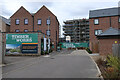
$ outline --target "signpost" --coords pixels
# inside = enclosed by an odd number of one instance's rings
[[[48,27],[48,53],[49,55],[50,43],[50,38],[49,40],[50,32],[49,28],[50,22],[50,17],[48,17],[48,23],[47,21]]]

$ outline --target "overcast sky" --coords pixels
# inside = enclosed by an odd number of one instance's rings
[[[36,12],[44,5],[56,15],[59,21],[61,26],[63,25],[63,21],[74,19],[90,18],[89,17],[89,10],[93,10],[106,8],[117,7],[118,5],[119,0],[2,0],[4,1],[0,1],[0,15],[4,16],[4,17],[8,18],[14,13],[22,6],[24,6],[30,13],[34,13]]]

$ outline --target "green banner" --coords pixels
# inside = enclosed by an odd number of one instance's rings
[[[29,43],[38,43],[38,34],[36,33],[31,33],[27,34],[6,34],[6,44],[16,44]]]
[[[89,47],[89,43],[59,43],[63,45],[60,47],[65,48],[71,48],[84,47]]]

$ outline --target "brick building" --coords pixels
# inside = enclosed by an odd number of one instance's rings
[[[97,38],[97,35],[101,34],[103,32],[111,27],[114,28],[118,29],[119,27],[120,29],[120,17],[119,16],[120,12],[119,14],[120,8],[116,7],[115,8],[111,8],[96,10],[91,10],[89,13],[89,20],[90,34],[90,49],[91,49],[93,53],[98,53],[99,51],[99,46],[98,45],[100,44]],[[108,41],[109,43],[109,40]]]
[[[10,30],[10,20],[5,18],[5,17],[0,16],[0,32],[9,32]]]
[[[4,35],[5,33],[10,31],[10,20],[5,18],[1,16],[0,17],[0,64],[3,63],[4,63],[4,55],[3,55],[5,52],[5,44],[4,46],[5,42],[4,43],[5,40]]]
[[[39,32],[49,35],[49,36],[51,40],[54,45],[54,49],[55,51],[59,40],[59,23],[57,18],[49,9],[44,6],[43,6],[35,13],[31,13],[26,10],[22,5],[19,10],[18,10],[10,17],[11,21],[10,32]],[[49,32],[48,29],[48,24],[49,26]]]
[[[119,53],[120,54],[120,47],[118,47],[117,49],[115,49],[115,51],[114,51],[114,48],[116,48],[116,46],[114,46],[120,44],[120,29],[112,28],[111,26],[110,28],[103,32],[103,33],[100,34],[100,35],[97,35],[97,37],[99,41],[99,52],[102,55],[112,54],[113,53],[113,54],[116,54]],[[115,53],[114,53],[115,52]]]

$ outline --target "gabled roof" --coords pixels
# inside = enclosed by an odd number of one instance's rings
[[[4,23],[5,21],[5,24],[10,25],[10,19],[6,19],[5,17],[0,16],[0,20],[1,18]]]
[[[44,4],[34,15],[40,11],[40,10],[45,9],[49,11],[50,13],[56,17]]]
[[[20,9],[23,9],[27,12],[32,16],[29,11],[27,11],[22,5],[10,18],[16,14]]]
[[[120,29],[118,29],[110,27],[110,28],[105,31],[99,35],[97,36],[116,36],[120,35]]]
[[[56,19],[59,25],[59,22],[56,16],[44,5],[35,13],[30,13],[33,15],[37,14],[40,10],[45,9],[49,12],[54,16],[55,16]]]

